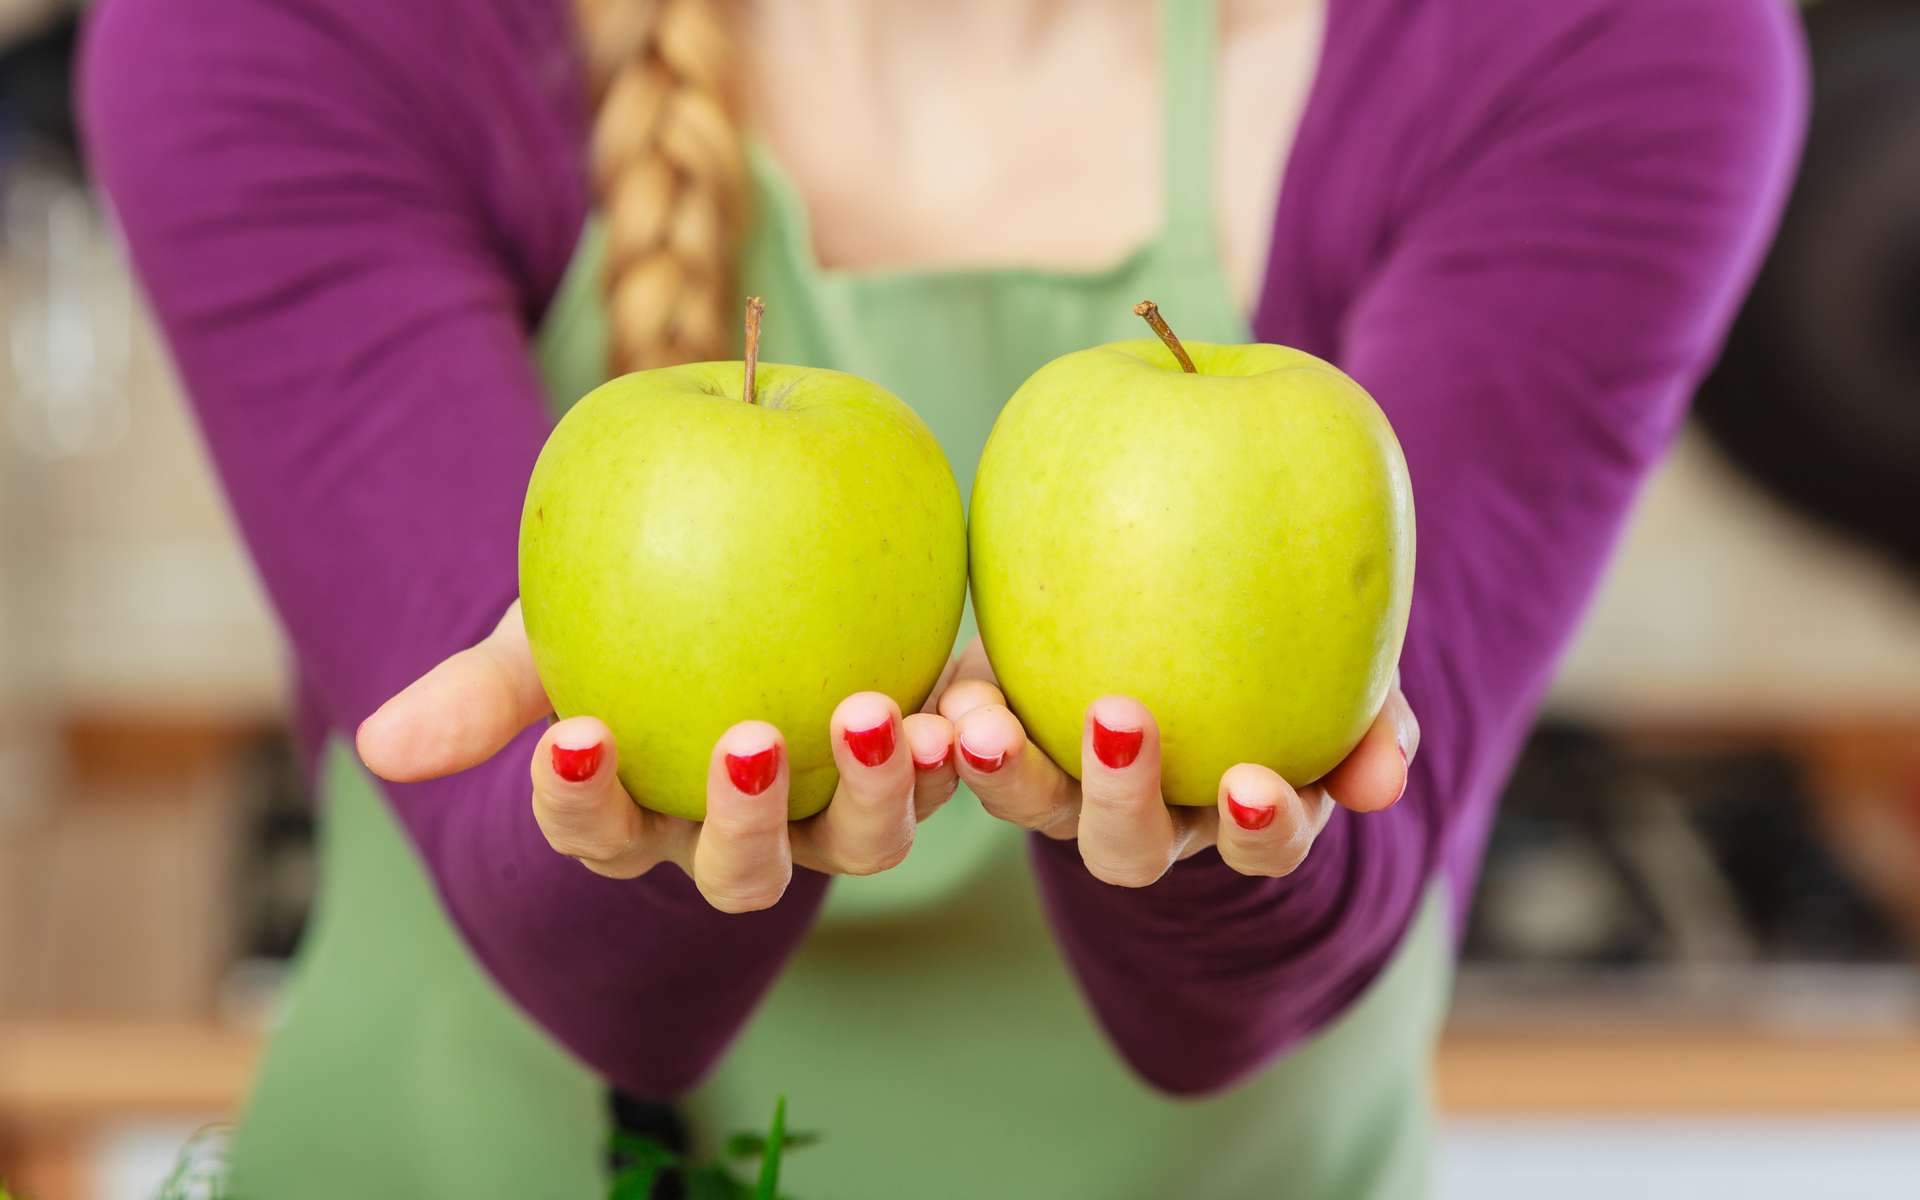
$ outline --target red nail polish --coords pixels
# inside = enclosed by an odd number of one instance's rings
[[[985,773],[991,773],[998,770],[1004,763],[1006,756],[1005,750],[990,757],[982,756],[971,750],[962,740],[959,744],[959,750],[963,758],[978,771]]]
[[[755,753],[747,755],[725,754],[725,766],[730,780],[736,789],[747,795],[757,795],[765,791],[772,783],[777,775],[779,764],[779,747],[775,745]]]
[[[844,730],[844,739],[857,761],[868,767],[876,767],[888,761],[896,748],[893,724],[890,717],[880,725],[864,730]]]
[[[1229,794],[1227,800],[1229,811],[1235,821],[1241,828],[1251,831],[1262,830],[1272,823],[1277,813],[1277,806],[1256,807],[1247,805],[1242,803]]]
[[[1143,743],[1144,729],[1118,730],[1107,727],[1096,717],[1093,721],[1092,742],[1095,753],[1101,763],[1112,770],[1124,768],[1135,762]]]
[[[913,762],[917,770],[926,772],[938,770],[946,765],[950,757],[950,747],[944,747],[935,759],[928,761],[924,761],[916,757]]]
[[[577,783],[586,781],[596,773],[603,756],[603,745],[598,742],[583,748],[568,748],[556,743],[550,744],[551,762],[554,772],[564,780]]]

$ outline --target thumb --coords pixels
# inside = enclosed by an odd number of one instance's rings
[[[477,645],[452,655],[385,703],[361,724],[355,738],[362,761],[379,777],[396,782],[413,782],[448,775],[473,767],[493,756],[530,724],[551,711],[532,656],[517,600],[490,634]]]

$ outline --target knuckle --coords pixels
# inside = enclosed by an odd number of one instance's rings
[[[597,859],[609,858],[632,848],[632,841],[615,833],[618,824],[599,805],[556,804],[552,798],[536,792],[533,806],[536,823],[549,843],[556,851],[574,857]]]
[[[1140,798],[1130,794],[1116,792],[1101,788],[1088,788],[1083,791],[1083,808],[1098,815],[1119,817],[1130,816],[1141,808]]]
[[[624,880],[638,877],[648,872],[654,864],[651,860],[640,860],[617,859],[606,861],[598,861],[581,858],[576,858],[581,865],[593,873],[607,878]]]
[[[1053,814],[1045,808],[1036,806],[1019,796],[993,796],[981,794],[979,798],[984,809],[996,818],[1032,832],[1039,832],[1052,824]]]
[[[785,805],[759,804],[729,804],[716,806],[710,803],[704,827],[704,831],[730,841],[756,842],[775,836],[785,829],[788,819]]]
[[[1303,823],[1292,830],[1277,849],[1274,857],[1281,869],[1280,874],[1289,874],[1305,861],[1316,839],[1315,830],[1309,825]]]
[[[1114,886],[1131,889],[1141,889],[1156,883],[1164,873],[1164,867],[1158,864],[1131,862],[1110,862],[1100,859],[1088,859],[1086,863],[1087,868],[1097,879]]]
[[[1303,864],[1311,847],[1311,839],[1296,835],[1272,847],[1250,850],[1222,845],[1222,856],[1233,870],[1242,875],[1272,878],[1281,878],[1290,875]]]
[[[546,832],[546,839],[550,847],[559,854],[590,864],[600,864],[609,863],[620,856],[625,847],[616,847],[602,840],[560,832]]]
[[[913,792],[912,801],[918,806],[943,803],[953,795],[957,787],[957,778],[949,777],[943,780],[933,781],[917,781]]]
[[[781,900],[791,880],[791,868],[783,862],[752,866],[745,864],[712,864],[697,866],[694,872],[696,886],[711,907],[721,912],[733,914],[753,912],[771,908]]]
[[[865,819],[878,819],[890,814],[903,813],[912,807],[915,794],[915,784],[910,776],[894,786],[867,787],[861,788],[847,787],[835,798],[835,802],[848,804]]]
[[[598,793],[578,794],[556,794],[543,791],[535,791],[535,809],[544,819],[565,823],[591,822],[601,817],[608,809],[605,794]]]
[[[779,902],[784,893],[784,885],[778,887],[763,885],[758,886],[718,887],[710,885],[702,885],[700,890],[710,906],[721,912],[731,914],[742,914],[769,909]]]
[[[854,853],[838,861],[836,865],[840,873],[852,876],[868,876],[878,874],[898,866],[909,856],[912,840],[910,836],[902,842],[883,850]]]
[[[1228,862],[1235,872],[1243,876],[1265,878],[1282,878],[1291,874],[1298,866],[1301,860],[1275,861],[1248,860],[1237,856]]]

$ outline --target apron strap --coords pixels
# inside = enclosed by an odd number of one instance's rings
[[[1163,110],[1163,188],[1166,228],[1183,245],[1215,253],[1213,190],[1215,119],[1214,88],[1218,33],[1217,0],[1162,0],[1160,7]]]

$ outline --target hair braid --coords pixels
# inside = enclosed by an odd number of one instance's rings
[[[610,332],[610,367],[615,373],[729,356],[734,345],[734,275],[747,204],[747,182],[736,104],[727,72],[736,57],[732,33],[718,0],[577,0],[597,106],[591,144],[592,180],[608,229],[604,281]]]

